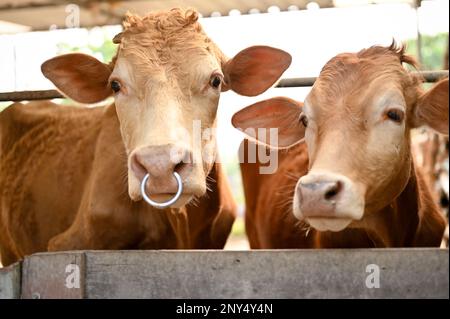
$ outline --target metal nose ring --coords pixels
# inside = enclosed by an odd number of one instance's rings
[[[169,207],[173,204],[178,200],[182,193],[183,189],[182,181],[180,176],[177,172],[173,172],[173,174],[176,180],[178,185],[178,189],[176,193],[173,198],[165,202],[156,202],[149,198],[147,194],[146,195],[145,187],[147,182],[149,178],[149,174],[147,173],[144,177],[141,183],[141,193],[145,201],[152,206],[160,209]]]

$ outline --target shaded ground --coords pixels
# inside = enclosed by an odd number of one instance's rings
[[[224,248],[226,250],[249,250],[249,244],[247,238],[244,236],[237,236],[231,235],[226,244]]]

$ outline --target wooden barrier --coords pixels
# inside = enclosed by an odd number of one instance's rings
[[[22,276],[18,276],[20,264],[0,271],[0,298],[19,298],[18,286],[21,287],[20,298],[46,298],[272,298],[449,298],[449,249],[430,249],[410,248],[399,249],[273,250],[247,251],[166,251],[84,251],[36,254],[28,257],[22,262]]]
[[[21,263],[17,263],[5,268],[0,268],[0,299],[17,299],[21,297]]]

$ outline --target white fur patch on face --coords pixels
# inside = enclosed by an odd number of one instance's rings
[[[341,219],[321,218],[306,218],[305,220],[310,226],[319,231],[327,231],[338,232],[343,230],[354,220],[350,219]]]
[[[302,112],[306,117],[308,121],[308,124],[305,130],[305,133],[304,140],[308,148],[308,153],[310,154],[314,154],[315,152],[315,141],[316,136],[317,126],[314,119],[314,111],[310,104],[308,96],[307,96],[304,102],[304,106],[303,107]]]
[[[132,87],[133,82],[132,77],[132,68],[130,64],[128,63],[126,59],[122,58],[118,58],[116,61],[114,69],[110,77],[110,79],[119,79],[121,83],[127,87],[127,88]]]
[[[208,55],[197,61],[194,61],[186,67],[186,72],[190,75],[186,80],[192,81],[190,87],[195,88],[196,91],[207,94],[204,89],[209,89],[210,79],[213,74],[217,74],[223,77],[223,75],[220,64],[214,56]],[[219,92],[211,92],[210,93],[216,94]],[[212,88],[210,91],[214,91]]]
[[[372,163],[367,164],[372,166],[376,165],[383,169],[388,164],[394,163],[400,154],[404,143],[406,126],[404,118],[401,122],[396,122],[386,117],[386,113],[392,109],[400,110],[406,114],[406,103],[401,92],[394,90],[387,90],[378,97],[370,107],[370,116],[368,120],[369,124],[369,134],[366,149],[367,157],[373,159]],[[375,166],[372,170],[378,170]]]
[[[313,108],[311,106],[309,95],[305,98],[304,103],[302,110],[304,114],[305,113],[308,117],[312,117],[314,116],[313,112]]]

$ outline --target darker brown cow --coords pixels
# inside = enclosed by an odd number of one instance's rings
[[[117,55],[110,64],[104,64],[90,56],[74,53],[53,58],[42,65],[42,71],[64,94],[81,103],[98,103],[113,95],[115,103],[105,107],[90,108],[57,106],[49,102],[17,103],[0,113],[0,249],[3,264],[7,265],[31,253],[49,250],[195,248],[223,248],[234,220],[236,207],[220,165],[216,163],[217,151],[214,129],[220,92],[230,89],[240,94],[249,96],[258,95],[273,85],[291,62],[290,55],[280,50],[263,46],[248,47],[231,59],[227,58],[203,31],[196,12],[176,9],[168,12],[152,13],[143,18],[133,15],[127,15],[123,31],[113,39],[119,45]],[[147,204],[142,198],[168,207],[161,210]],[[143,197],[144,191],[151,199]]]
[[[410,147],[410,129],[426,125],[448,136],[448,79],[443,80],[426,92],[421,88],[421,81],[402,67],[402,62],[414,64],[413,60],[404,54],[404,49],[394,45],[387,47],[373,47],[354,54],[341,54],[330,60],[325,66],[303,105],[286,98],[275,98],[257,103],[235,114],[233,121],[235,127],[254,130],[246,131],[253,140],[267,137],[256,134],[258,128],[278,128],[279,147],[288,148],[278,151],[280,156],[278,171],[271,175],[259,175],[260,163],[252,164],[248,162],[241,164],[247,205],[246,226],[252,248],[378,247],[439,246],[444,232],[445,221],[432,197],[422,174],[414,164]],[[250,144],[247,140],[243,145],[247,153]]]

